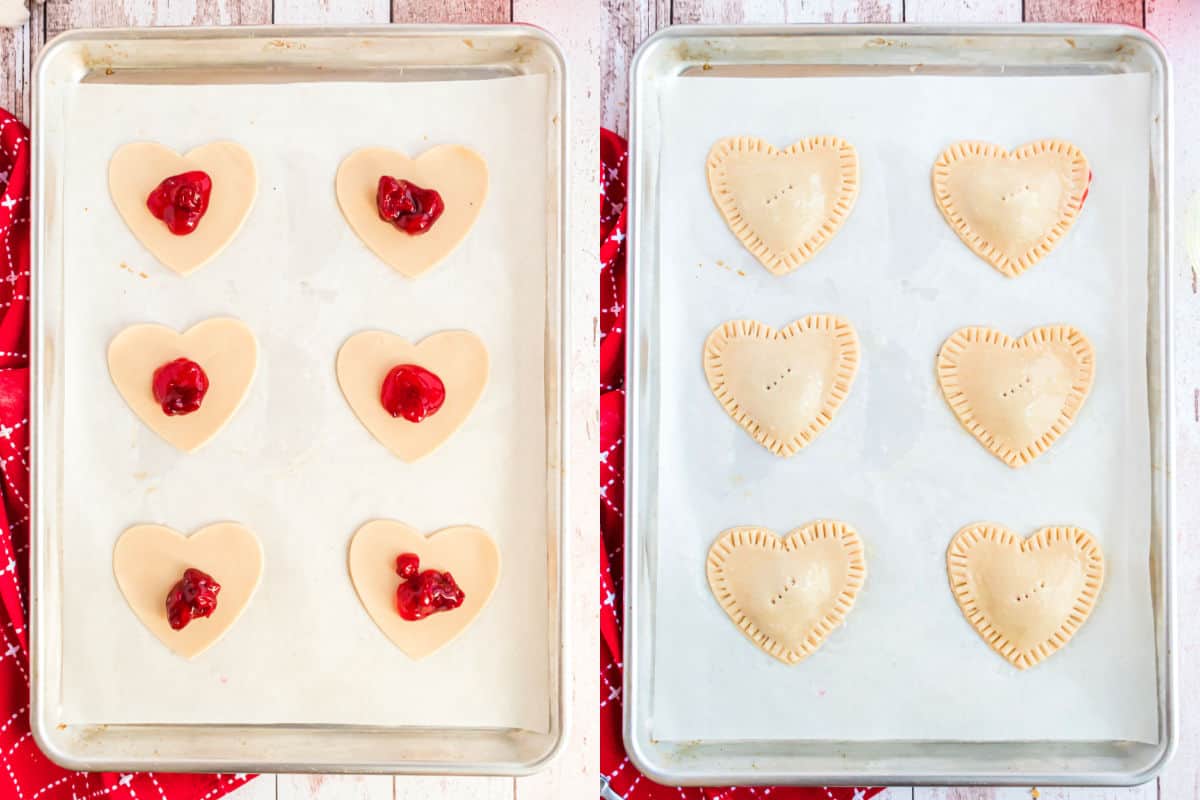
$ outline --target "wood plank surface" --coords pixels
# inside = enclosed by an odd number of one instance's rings
[[[270,788],[271,781],[275,783],[275,799],[280,800],[392,800],[394,795],[393,777],[387,776],[307,775],[284,775],[272,776],[264,775],[247,785],[246,789],[250,789],[256,783],[261,783],[263,787]],[[240,793],[229,796],[235,800],[253,800],[249,797],[243,798]]]
[[[241,25],[270,23],[272,16],[272,0],[46,0],[45,5],[48,35],[52,36],[69,29],[91,27],[189,25]]]
[[[429,0],[393,0],[393,21],[398,22],[425,23],[498,23],[512,21],[512,0],[437,0],[433,3]]]
[[[903,0],[674,0],[672,18],[675,23],[724,23],[728,24],[753,23],[766,24],[812,22],[845,23],[852,22],[900,22],[903,17]]]
[[[273,0],[273,21],[277,24],[355,24],[386,23],[391,21],[391,0]]]
[[[1021,22],[1023,10],[1022,0],[904,0],[904,22],[936,23]]]
[[[1025,0],[1025,22],[1063,22],[1122,23],[1142,27],[1144,20],[1144,0]]]
[[[607,0],[601,4],[601,28],[603,32],[601,56],[601,124],[623,136],[628,134],[628,91],[629,67],[635,50],[645,38],[671,23],[671,0]]]

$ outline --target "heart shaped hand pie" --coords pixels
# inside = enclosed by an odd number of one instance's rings
[[[937,357],[937,375],[944,397],[964,428],[997,457],[1014,468],[1028,464],[1047,450],[1072,425],[1090,391],[1094,375],[1094,354],[1091,344],[1081,332],[1069,326],[1045,326],[1031,330],[1016,342],[995,329],[976,327],[960,328],[943,345]]]
[[[242,614],[259,584],[263,567],[263,555],[260,543],[252,532],[238,524],[226,522],[204,527],[188,537],[160,525],[140,525],[129,528],[118,539],[114,549],[113,571],[120,590],[136,616],[167,647],[184,658],[191,659],[208,648],[223,636]],[[188,568],[198,569],[212,576],[220,585],[216,608],[210,617],[194,619],[180,630],[173,630],[168,623],[166,600],[169,592]]]
[[[121,331],[111,342],[108,349],[108,366],[113,383],[130,408],[149,428],[175,447],[185,452],[193,452],[208,442],[231,418],[246,397],[257,366],[257,343],[252,332],[244,323],[232,318],[213,318],[199,323],[181,334],[165,326],[154,324],[135,325]],[[168,416],[153,394],[152,383],[159,367],[180,358],[186,358],[199,364],[207,375],[209,387],[198,410],[182,415]]]
[[[1087,159],[1076,146],[1060,140],[1039,140],[1018,148],[1012,155],[997,145],[970,141],[957,143],[941,153],[932,170],[934,199],[949,225],[970,249],[1007,277],[1017,277],[1051,251],[1067,233],[1082,209],[1091,175]]]
[[[947,549],[947,567],[950,586],[964,615],[986,643],[1018,669],[1032,667],[1066,645],[1091,614],[1104,581],[1104,559],[1100,547],[1087,531],[1074,527],[1048,527],[1023,540],[1001,525],[978,523],[959,530]]]
[[[834,136],[804,138],[781,152],[760,138],[734,137],[719,140],[710,151],[707,160],[708,185],[713,199],[733,233],[766,268],[776,275],[787,274],[810,259],[833,238],[850,214],[858,194],[859,175],[858,156],[853,146]]]
[[[832,315],[809,315],[777,331],[752,319],[726,322],[709,334],[704,347],[704,368],[712,392],[731,417],[765,447],[777,455],[791,456],[806,446],[827,427],[850,391],[860,358],[857,334],[848,321]]]
[[[200,146],[181,156],[172,150],[154,142],[135,142],[124,145],[113,155],[109,167],[109,187],[115,206],[133,234],[162,264],[181,275],[187,275],[211,260],[235,237],[249,214],[257,192],[257,176],[254,162],[249,152],[235,142],[220,141]],[[206,172],[213,182],[207,210],[193,232],[184,235],[173,234],[164,222],[153,215],[147,206],[147,198],[165,178],[196,170]]]
[[[710,548],[707,561],[708,584],[718,602],[741,631],[765,652],[785,663],[794,664],[810,656],[843,621],[852,608],[866,577],[864,549],[855,529],[839,521],[819,521],[793,530],[784,539],[769,530],[755,527],[741,527],[725,530]]]
[[[441,145],[429,149],[415,160],[400,152],[383,148],[366,148],[355,151],[340,164],[336,178],[336,193],[339,206],[349,225],[366,245],[383,261],[407,277],[416,277],[439,263],[459,245],[475,222],[483,206],[488,190],[488,172],[486,162],[477,152],[463,146]],[[406,234],[381,217],[377,202],[378,181],[384,175],[436,191],[444,203],[444,211],[424,233]]]
[[[489,600],[498,582],[500,569],[500,554],[493,539],[479,528],[468,526],[444,528],[426,537],[409,526],[390,520],[374,520],[364,525],[354,534],[349,547],[349,572],[359,599],[373,620],[390,640],[411,658],[419,660],[433,653],[460,635],[476,618]],[[449,572],[464,594],[461,606],[414,621],[404,619],[397,611],[397,590],[401,580],[396,571],[397,556],[409,553],[418,555],[421,568]]]
[[[481,397],[488,375],[488,355],[482,340],[468,331],[448,331],[434,334],[414,345],[402,337],[383,331],[367,331],[351,336],[338,352],[336,370],[340,387],[351,409],[371,434],[394,454],[405,462],[413,462],[435,450],[461,426]],[[391,370],[399,365],[414,365],[431,372],[444,387],[444,399],[439,408],[417,423],[402,417],[392,417],[381,401],[382,387]]]

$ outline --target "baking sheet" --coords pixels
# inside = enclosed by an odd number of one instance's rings
[[[66,220],[65,430],[63,568],[63,720],[72,723],[324,723],[549,728],[545,360],[547,81],[543,75],[493,80],[434,83],[339,83],[163,86],[79,85],[67,100],[64,208]],[[346,573],[346,548],[354,530],[374,517],[400,519],[426,532],[456,524],[478,524],[496,538],[504,560],[500,582],[491,602],[463,636],[434,656],[414,663],[383,637],[360,605]],[[118,534],[131,524],[157,521],[187,532],[220,519],[243,522],[262,539],[266,561],[262,584],[244,615],[216,646],[190,663],[170,654],[129,612],[111,574],[111,551]],[[159,266],[130,235],[107,196],[107,164],[112,151],[129,140],[153,139],[183,150],[220,137],[235,139],[252,151],[259,170],[259,196],[243,231],[216,260],[185,280]],[[473,232],[447,260],[419,280],[405,279],[372,255],[352,232],[336,206],[332,180],[342,158],[357,147],[382,144],[413,154],[449,141],[481,151],[490,166],[490,193]],[[459,326],[480,334],[489,349],[492,373],[481,401],[462,428],[436,453],[412,465],[395,459],[361,426],[341,396],[334,373],[335,352],[353,332],[380,327],[414,339]],[[196,454],[181,455],[151,432],[125,407],[106,374],[105,350],[111,337],[129,323],[158,322],[181,328],[220,314],[246,321],[260,338],[260,367],[247,402],[217,438]]]
[[[1145,74],[1089,77],[685,78],[662,81],[657,147],[660,214],[659,315],[652,333],[660,349],[657,494],[650,493],[658,530],[649,557],[656,574],[651,735],[655,740],[1158,740],[1155,645],[1149,576],[1150,476],[1146,349],[1150,83]],[[984,644],[960,614],[945,580],[944,548],[960,526],[979,520],[999,521],[1022,535],[1048,524],[1077,524],[1091,531],[1105,549],[1108,572],[1099,607],[1066,649],[1030,671],[1018,673]],[[728,620],[708,591],[703,565],[709,544],[727,527],[758,523],[781,533],[823,516],[855,524],[867,547],[868,581],[846,623],[807,661],[789,668],[758,650]],[[1010,470],[961,429],[935,384],[934,359],[943,340],[962,325],[991,325],[1013,336],[1049,323],[1071,323],[1088,334],[1097,352],[1096,383],[1077,424],[1050,451],[1024,470]],[[864,352],[855,387],[829,429],[798,456],[784,461],[764,450],[728,418],[708,390],[701,366],[701,344],[723,320],[750,316],[776,327],[812,312],[838,312],[856,325]],[[967,249],[943,221],[932,200],[928,174],[939,152],[954,141],[977,137],[1010,147],[1052,135],[1072,140],[1088,154],[1096,178],[1078,224],[1055,252],[1017,280],[1005,279]],[[858,147],[863,181],[857,205],[841,233],[813,261],[787,277],[773,277],[732,237],[709,198],[703,164],[714,141],[735,133],[762,136],[781,147],[809,135],[838,134]]]

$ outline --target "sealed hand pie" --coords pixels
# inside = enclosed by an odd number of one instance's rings
[[[845,621],[866,578],[864,547],[855,530],[842,522],[824,520],[795,529],[783,538],[768,530],[750,526],[725,530],[709,550],[706,573],[711,591],[728,616],[753,643],[772,656],[788,664],[796,664],[814,653],[834,629]]]
[[[741,136],[722,139],[713,146],[707,158],[707,175],[711,196],[734,235],[772,274],[787,274],[807,261],[829,242],[845,222],[858,195],[859,167],[856,149],[846,141],[830,136],[806,138],[781,151],[761,139]]]
[[[723,323],[707,337],[702,360],[710,388],[727,413],[763,446],[780,456],[791,456],[812,442],[830,423],[851,389],[859,361],[859,342],[851,323],[837,316],[817,314],[798,319],[779,331],[754,320],[740,320]]]
[[[933,197],[946,220],[962,241],[973,251],[1007,277],[1017,277],[1051,251],[1068,232],[1081,211],[1092,175],[1086,157],[1076,146],[1064,141],[1047,139],[1026,144],[1011,153],[996,145],[972,141],[956,143],[940,154],[932,170]]]
[[[1059,325],[1032,329],[1017,341],[991,328],[969,327],[956,331],[943,345],[937,357],[937,376],[944,396],[962,426],[996,456],[1015,469],[1029,463],[1046,451],[1073,423],[1089,393],[1093,382],[1095,356],[1089,340],[1076,328]]]
[[[1023,540],[1002,526],[991,523],[978,523],[959,530],[947,549],[947,569],[951,589],[965,617],[989,646],[1020,670],[1035,665],[1066,645],[1091,614],[1102,587],[1104,576],[1104,559],[1100,547],[1088,532],[1076,527],[1048,527]]]

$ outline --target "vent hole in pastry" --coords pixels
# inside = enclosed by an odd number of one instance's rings
[[[1031,385],[1032,381],[1031,376],[1027,375],[1024,379],[1015,386],[1002,393],[1002,398],[1007,398],[1011,396],[1015,396],[1020,389]]]
[[[787,367],[784,372],[780,373],[776,379],[764,387],[765,391],[770,391],[774,388],[777,388],[786,377],[792,373],[792,367]]]
[[[788,591],[797,585],[798,579],[794,576],[790,577],[782,590],[772,597],[770,601],[770,605],[774,606],[783,599]]]
[[[785,188],[780,190],[770,197],[768,197],[765,204],[769,206],[781,199],[789,192],[794,190],[794,184],[790,184]]]

